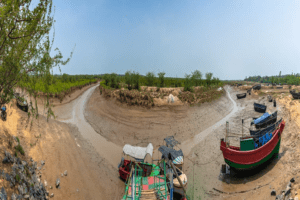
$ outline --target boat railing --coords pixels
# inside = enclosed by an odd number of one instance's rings
[[[163,199],[167,200],[168,194],[167,186],[166,175],[166,164],[164,158],[158,165],[159,167],[162,162],[164,168],[163,169],[163,176],[157,175],[159,176],[154,176],[154,186],[156,193],[158,197],[158,199]],[[153,170],[157,170],[159,169],[155,169]],[[162,182],[160,181],[163,180]]]

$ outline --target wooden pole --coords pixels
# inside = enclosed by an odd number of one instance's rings
[[[243,127],[244,119],[242,119],[242,138],[243,136]]]
[[[184,199],[186,196],[186,192],[184,188],[183,184],[177,173],[176,168],[175,168],[173,163],[171,162],[170,162],[174,172],[182,188],[184,192]]]

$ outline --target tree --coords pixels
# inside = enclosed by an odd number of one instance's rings
[[[52,82],[51,70],[58,65],[60,71],[60,64],[63,65],[67,64],[72,56],[73,51],[70,56],[66,61],[62,61],[63,56],[57,48],[55,50],[59,52],[53,57],[49,56],[53,45],[55,30],[54,32],[52,42],[50,42],[49,36],[49,32],[54,23],[53,16],[51,16],[52,4],[52,0],[40,0],[37,6],[32,11],[28,8],[32,0],[14,1],[2,1],[0,9],[0,91],[0,106],[9,102],[13,96],[13,90],[21,80],[33,80],[39,78],[43,79],[43,83],[48,86],[46,88],[47,93],[46,106],[48,108],[48,112],[47,120],[50,115],[54,116],[49,103],[49,86]],[[34,98],[36,101],[37,91],[29,89],[28,91]]]
[[[159,74],[158,72],[159,81],[159,85],[160,87],[164,87],[165,77],[164,79],[165,72],[160,72]]]
[[[207,73],[205,75],[206,77],[206,81],[209,86],[211,84],[211,80],[213,75],[213,73]]]
[[[192,82],[191,75],[189,75],[185,74],[184,87],[184,91],[191,91],[192,93]]]
[[[202,74],[199,70],[194,70],[196,71],[192,72],[192,74],[191,78],[195,86],[200,86],[201,82]]]
[[[154,84],[155,74],[153,72],[149,72],[147,73],[145,79],[146,77],[146,85],[149,86],[153,86]]]
[[[279,73],[279,77],[281,77],[281,70]]]
[[[130,71],[126,71],[125,76],[125,82],[127,85],[127,87],[130,91],[132,88],[132,72]]]

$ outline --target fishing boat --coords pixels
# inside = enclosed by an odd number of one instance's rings
[[[254,90],[260,90],[261,88],[261,84],[256,84],[258,85],[255,85],[251,88]]]
[[[263,135],[268,132],[273,132],[277,126],[281,123],[282,119],[281,119],[276,122],[264,128],[259,129],[255,130],[250,130],[250,134],[251,136],[260,137]]]
[[[264,113],[261,117],[256,119],[254,118],[253,122],[251,122],[251,125],[254,124],[256,129],[259,129],[267,127],[267,126],[272,124],[276,122],[277,120],[277,111],[276,111],[270,115],[269,113]],[[263,117],[265,118],[262,118]]]
[[[243,94],[236,94],[237,98],[237,99],[241,99],[246,97],[246,93],[241,93]]]
[[[153,147],[152,143],[149,143],[147,147],[132,146],[128,144],[124,145],[123,150],[123,156],[122,156],[120,164],[118,166],[120,178],[126,181],[130,173],[131,167],[136,165],[140,166],[143,170],[143,176],[152,176],[156,174],[151,174],[154,168],[155,169],[159,169],[159,166],[157,166],[149,162],[152,162],[153,151]],[[123,158],[126,157],[126,159]]]
[[[300,99],[300,92],[296,92],[295,90],[290,90],[290,92],[292,95],[294,99]]]
[[[142,170],[142,175],[143,177],[154,176],[159,175],[159,170],[160,168],[154,164],[145,163],[141,162],[132,161],[130,160],[122,159],[120,164],[119,167],[119,172],[120,178],[124,180],[125,181],[127,180],[130,174],[131,167],[135,167],[137,164]]]
[[[231,147],[229,143],[226,138],[221,139],[220,150],[222,151],[225,162],[231,167],[237,169],[248,169],[259,165],[269,160],[272,156],[276,156],[278,158],[279,149],[280,149],[281,136],[283,132],[285,125],[284,119],[272,133],[266,133],[263,137],[259,138],[259,143],[256,142],[253,137],[240,137],[240,147],[232,146]]]
[[[283,86],[278,86],[275,88],[279,89],[283,89]]]
[[[256,103],[254,103],[254,109],[256,112],[265,113],[267,108],[267,106],[262,104]]]
[[[274,101],[273,100],[271,95],[268,95],[268,101],[270,102]]]
[[[152,199],[169,200],[170,198],[170,193],[169,195],[165,171],[161,174],[158,173],[160,173],[160,169],[153,169],[153,171],[158,171],[156,172],[151,172],[156,174],[155,176],[151,176],[145,177],[141,174],[143,174],[143,170],[137,165],[131,167],[129,176],[125,184],[125,193],[122,199],[122,200],[143,199]],[[165,163],[163,160],[164,170],[165,168]]]

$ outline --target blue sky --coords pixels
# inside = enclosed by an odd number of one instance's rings
[[[223,79],[243,79],[247,76],[260,75],[277,75],[281,70],[283,74],[300,73],[300,1],[259,0],[255,1],[247,0],[226,1],[222,0],[218,1],[211,0],[207,1],[158,1],[154,0],[148,1],[123,0],[119,1],[93,0],[88,1],[78,0],[53,0],[55,7],[55,37],[54,48],[58,47],[67,59],[76,43],[76,47],[72,59],[66,66],[62,66],[62,73],[75,74],[90,74],[115,73],[122,74],[129,70],[137,71],[141,74],[146,74],[149,70],[156,73],[164,71],[168,77],[182,77],[197,69],[203,73],[212,72],[214,76]],[[32,6],[37,5],[34,0]],[[58,73],[58,69],[53,72]]]

